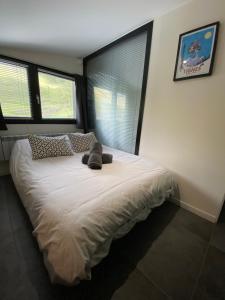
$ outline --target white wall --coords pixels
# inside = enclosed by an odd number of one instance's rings
[[[140,150],[140,154],[148,157],[152,157],[173,172],[180,186],[181,196],[181,205],[212,221],[216,221],[222,204],[225,191],[225,54],[225,30],[224,26],[225,18],[225,0],[195,0],[155,20],[152,44],[149,75]],[[216,21],[221,22],[213,75],[209,77],[176,82],[172,82],[179,34]]]
[[[16,58],[37,64],[56,69],[66,72],[74,74],[75,73],[79,74],[83,74],[83,69],[82,60],[74,57],[70,57],[66,56],[53,54],[49,53],[41,52],[28,51],[24,49],[11,48],[7,48],[3,47],[0,46],[0,54]]]
[[[7,124],[8,131],[0,131],[0,136],[19,135],[23,134],[38,133],[58,133],[73,132],[77,129],[75,124]]]

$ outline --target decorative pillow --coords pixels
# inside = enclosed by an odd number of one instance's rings
[[[67,136],[50,137],[31,135],[28,138],[31,148],[32,152],[32,156],[34,160],[41,159],[49,157],[66,156],[71,156],[73,155],[73,151],[70,144],[69,140]]]
[[[95,142],[97,141],[95,136],[93,132],[91,132],[86,134],[80,133],[72,133],[68,134],[72,147],[74,152],[78,153],[79,152],[83,152],[88,151],[93,142]]]

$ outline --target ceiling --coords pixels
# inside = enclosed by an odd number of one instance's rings
[[[87,55],[102,47],[121,36],[151,20],[189,1],[187,0],[140,0],[136,1],[132,0],[0,0],[0,46],[18,48],[29,50],[44,51],[56,54],[62,54],[79,58]]]

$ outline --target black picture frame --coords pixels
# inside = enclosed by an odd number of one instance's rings
[[[213,69],[218,36],[220,22],[216,22],[188,31],[184,33],[180,34],[179,39],[175,66],[174,73],[173,81],[177,81],[209,76],[212,74]],[[205,55],[198,56],[202,54]]]

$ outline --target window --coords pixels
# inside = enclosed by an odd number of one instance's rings
[[[108,90],[96,87],[94,87],[94,96],[95,106],[96,116],[96,120],[100,120],[106,118],[106,116],[107,110],[111,108],[112,100],[112,92]],[[105,103],[104,104],[104,105],[101,104]]]
[[[0,100],[4,117],[9,118],[13,117],[18,118],[32,118],[31,112],[30,95],[29,91],[27,67],[21,65],[11,64],[0,59]]]
[[[38,124],[45,123],[76,123],[76,92],[75,75],[69,74],[33,64],[28,62],[10,58],[5,56],[0,56],[0,101],[4,117],[7,123],[34,123]]]
[[[42,114],[42,118],[51,119],[63,118],[64,119],[75,119],[75,86],[74,81],[53,75],[41,72],[38,73],[40,92],[41,108]]]
[[[131,153],[138,154],[144,106],[148,69],[152,27],[153,22],[151,22],[126,35],[85,58],[84,59],[84,71],[86,75],[87,83],[87,108],[88,112],[87,119],[89,129],[95,131],[97,137],[100,142],[111,147]]]

